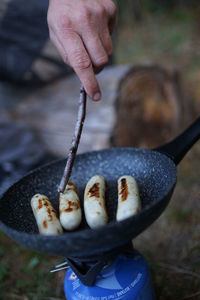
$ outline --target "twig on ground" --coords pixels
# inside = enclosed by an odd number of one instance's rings
[[[163,263],[158,263],[157,265],[164,268],[171,270],[178,273],[181,273],[195,277],[199,279],[200,279],[200,274],[196,273],[186,269],[178,267]]]
[[[190,299],[195,297],[200,295],[200,291],[195,293],[194,293],[183,298],[184,299]],[[195,298],[195,299],[196,299],[197,298]]]
[[[79,107],[77,121],[76,123],[74,135],[72,141],[71,148],[70,148],[68,156],[67,161],[62,178],[60,184],[58,188],[58,192],[64,192],[66,186],[70,177],[74,161],[78,147],[84,122],[86,109],[86,103],[87,95],[85,91],[83,86],[81,86],[80,90],[80,94]]]
[[[17,299],[22,300],[22,296],[16,295],[18,294],[10,293],[6,293],[6,297],[10,297],[10,298],[15,299]],[[9,299],[9,298],[8,298],[8,299]]]

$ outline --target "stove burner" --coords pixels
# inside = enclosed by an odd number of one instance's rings
[[[67,300],[75,300],[79,299],[86,300],[110,300],[108,299],[123,300],[137,299],[144,300],[156,300],[149,269],[146,261],[142,255],[137,250],[133,250],[131,243],[119,249],[120,253],[115,257],[118,251],[116,249],[108,254],[102,254],[100,260],[98,260],[96,264],[89,264],[90,269],[85,269],[83,263],[81,266],[81,273],[82,279],[78,278],[74,271],[69,267],[65,275],[64,284],[64,291]],[[82,262],[88,267],[88,261],[86,262]],[[77,266],[80,267],[80,261]],[[86,284],[83,284],[83,279]],[[104,266],[100,271],[102,265]],[[93,283],[92,288],[90,285]],[[104,264],[108,261],[108,264]],[[80,278],[80,273],[78,275]]]
[[[55,268],[50,271],[50,272],[54,272],[65,269],[69,267],[70,267],[83,284],[87,286],[93,286],[95,282],[97,276],[104,267],[112,263],[115,258],[120,254],[124,254],[127,258],[131,258],[135,256],[135,251],[133,247],[131,240],[130,242],[124,245],[107,252],[104,252],[99,255],[95,256],[88,256],[79,258],[73,257],[67,257],[65,262],[56,266]]]

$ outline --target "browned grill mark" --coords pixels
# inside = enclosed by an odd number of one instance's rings
[[[75,184],[71,182],[68,182],[66,189],[64,192],[64,194],[65,194],[70,191],[75,191],[77,194],[77,189]]]
[[[80,203],[79,202],[75,202],[68,200],[68,204],[69,206],[73,206],[75,208],[73,209],[78,209],[80,207]]]
[[[42,208],[43,207],[42,200],[40,198],[38,201],[38,207],[37,208],[38,210]]]
[[[43,205],[47,207],[49,206],[49,204],[47,200],[43,198],[42,200],[44,201]]]
[[[126,178],[122,178],[121,181],[121,189],[120,193],[121,197],[121,201],[126,201],[128,196],[128,187]]]
[[[51,221],[53,220],[52,212],[53,210],[52,211],[49,207],[47,210],[48,216],[48,220]]]
[[[57,228],[57,233],[60,234],[62,232],[58,229]]]
[[[56,218],[58,219],[58,215],[56,210],[53,208],[52,209],[53,214],[54,213]]]
[[[60,212],[72,212],[73,210],[73,208],[69,207],[69,208],[64,209]]]
[[[46,228],[48,227],[47,221],[45,219],[43,222],[43,227]]]
[[[100,215],[100,212],[98,211],[97,210],[96,214]]]
[[[99,198],[100,196],[100,186],[99,188],[100,184],[98,182],[96,183],[89,189],[88,194],[90,197],[95,197]]]
[[[74,184],[71,182],[69,182],[68,185],[69,185],[68,190],[76,190],[76,188],[75,184]]]
[[[60,211],[63,212],[61,211],[66,212],[70,212],[74,210],[78,210],[80,207],[80,203],[79,202],[75,202],[68,200],[67,199],[68,208],[66,208]]]

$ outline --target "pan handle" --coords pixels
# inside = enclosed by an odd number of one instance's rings
[[[155,150],[160,152],[166,155],[172,159],[177,166],[179,162],[180,162],[188,151],[193,145],[200,137],[200,117],[198,117],[185,131],[173,140],[170,142],[160,147],[155,149]]]

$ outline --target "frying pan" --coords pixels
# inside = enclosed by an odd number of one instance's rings
[[[71,177],[71,180],[77,185],[79,194],[82,202],[83,198],[84,189],[88,180],[95,174],[99,174],[105,177],[107,184],[106,198],[109,217],[109,222],[107,225],[94,230],[89,229],[84,219],[79,228],[73,232],[66,232],[62,235],[50,236],[39,235],[30,204],[30,200],[35,193],[42,193],[49,197],[56,209],[58,209],[58,199],[57,186],[61,178],[66,161],[62,159],[49,164],[35,170],[30,173],[17,182],[7,190],[0,200],[0,229],[17,242],[37,251],[55,255],[73,258],[78,258],[99,255],[103,252],[109,251],[126,243],[138,235],[157,219],[166,207],[172,195],[177,179],[177,170],[176,166],[192,146],[200,137],[200,117],[194,123],[179,136],[169,143],[155,150],[140,149],[134,148],[114,148],[80,154],[76,157]],[[117,179],[123,175],[133,175],[138,183],[142,202],[142,210],[136,215],[120,222],[116,222],[115,218],[117,203]]]

